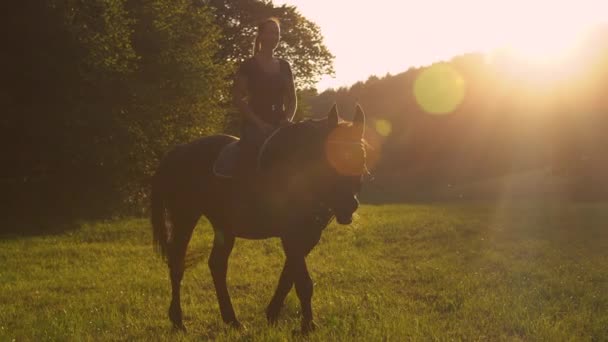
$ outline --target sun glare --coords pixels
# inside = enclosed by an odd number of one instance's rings
[[[507,50],[521,62],[522,70],[511,69],[526,77],[527,68],[543,69],[544,76],[537,74],[531,77],[542,81],[571,74],[578,47],[586,32],[593,27],[608,21],[608,2],[599,0],[451,0],[407,1],[377,0],[372,7],[366,2],[339,0],[332,1],[310,0],[275,0],[274,3],[287,3],[295,5],[320,26],[327,46],[335,56],[335,77],[327,75],[319,84],[319,90],[329,87],[348,86],[367,79],[371,75],[379,76],[404,72],[411,67],[425,67],[470,52],[491,52],[498,49]],[[349,15],[336,16],[336,12],[341,14],[347,6]]]
[[[523,60],[525,60],[534,65],[555,66],[560,65],[565,63],[571,55],[575,44],[571,41],[567,40],[561,41],[551,37],[545,41],[545,37],[540,37],[537,39],[525,39],[518,43],[506,47],[513,52],[513,54]]]
[[[567,78],[578,72],[582,66],[580,61],[581,47],[589,31],[605,19],[597,5],[593,4],[586,0],[576,2],[552,1],[544,0],[532,1],[515,0],[489,13],[493,20],[488,22],[486,35],[482,39],[486,47],[488,63],[494,62],[494,54],[509,56],[510,64],[505,66],[504,71],[524,80],[535,82],[550,83],[559,79]]]
[[[505,48],[511,51],[516,57],[533,65],[549,67],[554,66],[562,66],[568,63],[576,52],[577,47],[582,38],[582,32],[578,32],[569,28],[563,28],[557,27],[545,27],[542,29],[531,29],[521,34],[510,42],[506,44]]]
[[[498,63],[502,72],[524,81],[537,83],[550,84],[569,77],[578,72],[580,68],[584,67],[578,57],[580,53],[579,46],[583,36],[571,34],[560,36],[545,34],[530,34],[492,51],[486,53],[486,62],[490,64]]]

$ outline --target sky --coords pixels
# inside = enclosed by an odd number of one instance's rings
[[[542,61],[560,57],[572,49],[583,32],[596,24],[608,22],[608,0],[402,0],[273,0],[274,5],[295,5],[303,16],[317,24],[321,29],[325,44],[334,55],[335,78],[324,76],[317,85],[318,91],[351,85],[359,81],[366,81],[372,74],[381,77],[388,73],[397,74],[410,68],[423,66],[469,52],[487,52],[497,48],[509,47],[525,56]]]

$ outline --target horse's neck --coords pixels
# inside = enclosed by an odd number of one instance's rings
[[[315,153],[321,153],[320,142],[322,138],[322,132],[319,127],[302,123],[283,128],[266,141],[260,153],[259,160],[261,182],[268,191],[264,191],[268,197],[278,197],[286,206],[297,207],[307,212],[319,209],[321,200],[317,194],[310,193],[311,187],[305,185],[309,182],[315,181],[310,179],[313,165],[316,165],[315,158]]]
[[[279,169],[273,169],[259,174],[259,185],[263,191],[258,192],[264,199],[278,203],[287,208],[291,207],[306,208],[305,211],[312,210],[309,208],[318,208],[322,200],[319,194],[314,191],[315,187],[310,184],[313,180],[310,179],[310,175],[304,172],[304,167],[287,167]]]
[[[311,125],[306,123],[296,123],[291,126],[283,127],[273,134],[263,145],[260,151],[259,160],[259,165],[261,170],[273,168],[282,164],[290,164],[292,161],[300,159],[305,156],[310,149],[314,149],[322,138],[317,127]]]

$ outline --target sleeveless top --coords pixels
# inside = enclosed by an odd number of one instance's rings
[[[254,114],[267,123],[274,125],[278,125],[281,120],[284,119],[284,97],[293,78],[291,68],[288,62],[279,58],[279,72],[266,72],[252,56],[244,61],[239,68],[238,73],[246,76],[249,96],[248,103]]]

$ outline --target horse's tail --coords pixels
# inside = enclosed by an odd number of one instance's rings
[[[151,193],[151,222],[153,233],[153,243],[155,251],[164,258],[167,257],[169,233],[166,221],[166,193],[165,178],[166,176],[163,171],[163,164],[161,161],[161,165],[155,174],[152,180]]]

